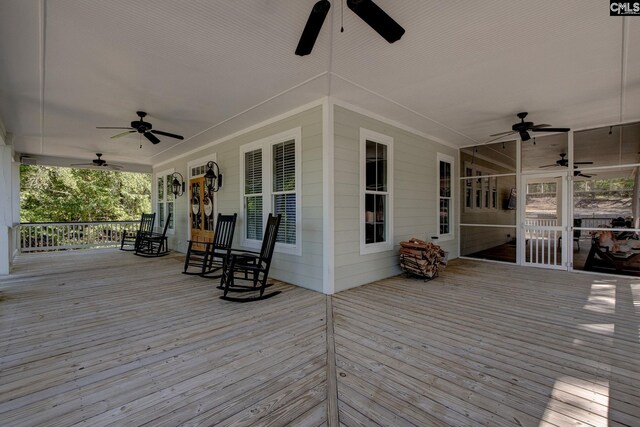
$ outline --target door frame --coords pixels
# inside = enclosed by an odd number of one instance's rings
[[[570,234],[569,220],[572,216],[571,207],[572,194],[570,194],[571,188],[571,182],[568,170],[557,170],[541,173],[537,172],[533,173],[522,173],[518,192],[521,196],[518,199],[518,229],[517,264],[524,266],[563,270],[567,271],[571,269],[573,243],[572,239],[568,238]],[[527,228],[526,223],[526,204],[527,184],[533,180],[548,180],[551,178],[560,178],[556,181],[560,186],[560,196],[558,202],[561,213],[558,219],[559,223],[557,226],[541,226],[541,231],[550,231],[555,228],[560,232],[560,237],[559,243],[555,243],[555,237],[553,244],[560,249],[561,260],[559,265],[555,265],[546,263],[534,263],[526,261],[526,249],[527,237],[526,232]]]
[[[187,181],[188,191],[190,191],[190,185],[191,179],[200,176],[205,175],[192,175],[192,169],[199,166],[204,166],[206,170],[206,164],[210,161],[217,162],[217,158],[216,153],[206,156],[206,159],[201,159],[193,160],[187,163]],[[189,200],[186,207],[187,216],[186,217],[187,241],[191,240],[191,204]],[[215,219],[217,219],[218,209],[218,199],[217,194],[215,191],[212,196],[213,197],[214,209],[213,214]]]

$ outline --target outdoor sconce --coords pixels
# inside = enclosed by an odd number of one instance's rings
[[[219,170],[219,166],[214,161],[209,161],[206,166],[207,170],[204,176],[206,186],[210,192],[218,192],[222,185],[222,175]]]
[[[175,171],[172,175],[173,178],[172,182],[172,186],[174,197],[175,198],[184,194],[185,190],[185,184],[183,176],[179,173]],[[180,178],[180,180],[178,180],[178,175]]]

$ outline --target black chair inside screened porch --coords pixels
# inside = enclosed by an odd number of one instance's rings
[[[210,278],[219,278],[221,274],[213,275],[216,271],[223,270],[229,257],[233,240],[237,215],[238,214],[228,215],[218,214],[212,242],[203,242],[195,240],[190,240],[188,246],[187,254],[185,258],[184,270],[183,274],[192,274],[199,275]]]
[[[230,257],[224,268],[219,287],[225,292],[220,298],[224,300],[238,302],[250,302],[270,298],[280,293],[280,291],[265,293],[265,290],[274,284],[267,282],[270,266],[274,251],[281,219],[281,215],[274,216],[270,213],[266,226],[261,251],[257,252],[232,249],[230,253]],[[228,295],[229,292],[248,293],[254,293],[246,297],[233,297]],[[249,284],[237,283],[240,281],[249,282]]]
[[[135,255],[146,257],[158,257],[166,255],[170,252],[168,246],[168,239],[166,235],[171,219],[171,212],[167,216],[162,233],[158,233],[152,232],[141,235],[140,240],[135,249]]]
[[[141,237],[149,234],[153,232],[154,223],[156,214],[154,212],[150,214],[142,214],[138,230],[131,232],[124,231],[122,236],[121,245],[120,249],[124,251],[136,251],[139,245]]]

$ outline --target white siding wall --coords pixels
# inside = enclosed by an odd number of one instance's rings
[[[301,151],[302,157],[301,161],[302,245],[302,256],[289,255],[276,252],[271,268],[270,276],[302,287],[323,292],[322,267],[323,246],[322,239],[322,107],[318,106],[311,109],[247,133],[191,155],[179,159],[172,163],[158,166],[153,173],[174,167],[176,171],[182,173],[186,181],[188,177],[187,163],[200,159],[206,161],[211,159],[212,154],[216,152],[217,162],[223,175],[223,187],[216,195],[217,211],[224,214],[240,213],[240,146],[298,127],[302,129]],[[186,252],[188,235],[188,197],[184,195],[176,200],[175,211],[175,235],[170,240],[170,248],[183,252]],[[238,217],[234,239],[234,247],[240,247],[240,237],[244,225],[243,218]]]
[[[399,242],[413,237],[428,239],[436,234],[436,219],[438,199],[437,188],[438,173],[436,156],[438,152],[453,156],[456,160],[454,167],[454,219],[458,210],[457,150],[335,105],[334,114],[335,162],[335,292],[364,284],[400,273],[398,262]],[[359,183],[360,155],[359,146],[360,128],[365,128],[392,137],[394,141],[394,250],[360,256],[360,187]],[[450,258],[457,257],[457,220],[453,225],[455,239],[440,243],[448,251]]]

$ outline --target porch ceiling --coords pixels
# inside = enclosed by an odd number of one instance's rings
[[[0,116],[19,153],[89,160],[101,151],[109,161],[153,165],[324,96],[329,95],[458,146],[473,145],[487,140],[491,134],[510,129],[519,111],[529,111],[531,121],[575,128],[640,120],[640,49],[640,20],[609,16],[608,5],[600,1],[498,0],[480,2],[406,1],[379,0],[375,1],[407,30],[401,41],[389,45],[345,6],[343,34],[341,3],[335,0],[311,56],[299,57],[293,54],[314,0],[292,1],[259,0],[236,2],[175,2],[167,0],[110,1],[86,0],[25,0],[2,3],[0,28]],[[146,110],[155,128],[186,136],[183,142],[164,137],[158,146],[144,140],[140,149],[138,134],[111,141],[117,131],[97,130],[95,126],[125,126],[136,117],[135,110]]]

